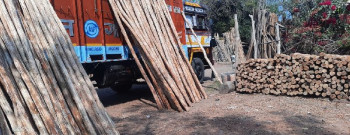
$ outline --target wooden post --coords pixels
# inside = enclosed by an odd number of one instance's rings
[[[280,31],[278,23],[277,22],[275,28],[276,26],[276,33],[277,47],[277,54],[281,54],[281,46],[280,35]]]
[[[245,62],[245,58],[242,45],[241,42],[239,30],[239,26],[238,21],[237,14],[234,15],[235,27],[235,47],[236,63],[235,62],[237,68],[237,65],[243,63],[241,62]]]
[[[249,15],[250,19],[251,18],[252,23],[252,27],[251,42],[254,44],[252,44],[254,47],[254,59],[257,59],[258,55],[258,46],[256,41],[256,37],[254,36],[256,36],[256,32],[255,25],[254,16],[253,15]]]
[[[285,27],[280,24],[278,23],[277,22],[275,28],[276,26],[276,33],[277,47],[277,54],[281,54],[281,44],[280,31],[280,27]]]

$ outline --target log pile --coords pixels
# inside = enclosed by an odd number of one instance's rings
[[[178,111],[187,111],[192,103],[198,102],[207,96],[185,55],[181,47],[182,45],[177,35],[177,32],[174,25],[166,4],[164,0],[109,0],[111,6],[119,26],[127,44],[128,45],[135,60],[153,95],[159,109],[174,109]],[[140,61],[138,56],[133,48],[136,48],[140,54],[142,61]]]
[[[95,89],[85,71],[81,65],[74,51],[72,44],[68,35],[60,20],[57,16],[49,0],[0,0],[0,106],[0,134],[118,134],[114,127],[114,124],[106,112],[103,106],[100,102]]]
[[[300,96],[305,96],[328,97],[331,99],[349,99],[350,94],[349,90],[350,80],[350,56],[345,56],[325,54],[322,53],[318,56],[314,55],[298,54],[294,54],[290,56],[286,55],[278,55],[273,59],[262,59],[250,60],[246,63],[240,65],[237,74],[237,92],[260,93],[277,95]]]

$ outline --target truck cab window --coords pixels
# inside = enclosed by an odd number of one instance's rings
[[[186,18],[191,25],[192,25],[193,29],[204,30],[206,29],[206,23],[205,16],[195,15],[186,15]],[[186,28],[190,28],[190,27],[186,22]]]
[[[197,29],[206,29],[206,25],[205,18],[204,16],[197,16]]]
[[[192,15],[186,15],[186,16],[187,21],[191,24],[192,28],[194,26],[193,23],[193,19]],[[190,28],[190,27],[185,21],[186,28]]]

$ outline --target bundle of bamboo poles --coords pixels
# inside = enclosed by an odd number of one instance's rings
[[[204,98],[207,98],[207,96],[189,63],[181,47],[182,45],[178,37],[177,33],[166,4],[164,0],[109,0],[111,6],[119,26],[127,44],[129,47],[133,56],[151,91],[159,109],[174,109],[180,111],[187,111],[193,102],[197,102]],[[134,50],[136,47],[140,55],[142,60],[141,62]]]
[[[257,13],[258,14],[250,15],[250,17],[252,21],[252,30],[250,46],[246,57],[249,59],[250,58],[273,58],[277,53],[278,55],[278,47],[277,49],[279,38],[279,33],[277,37],[276,26],[276,25],[278,21],[278,17],[275,13],[271,13],[266,10],[258,10]]]
[[[118,134],[114,127],[114,124],[99,101],[97,94],[92,84],[80,63],[75,53],[69,37],[51,5],[49,0],[0,0],[0,88],[0,134]]]
[[[347,56],[324,54],[323,53],[318,56],[314,55],[301,54],[285,55],[278,55],[273,59],[261,59],[249,60],[249,62],[240,65],[237,75],[238,86],[237,91],[241,92],[270,94],[277,95],[300,96],[315,96],[328,97],[331,99],[349,99],[350,93],[350,56]]]
[[[221,42],[218,35],[216,38],[216,39],[218,42],[217,46],[213,48],[213,59],[217,62],[231,62],[231,56],[234,55],[235,52],[234,51],[235,33],[235,29],[233,28],[231,28],[231,30],[227,32],[223,33],[223,36],[224,40],[222,41]]]

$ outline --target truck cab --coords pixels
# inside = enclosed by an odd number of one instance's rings
[[[207,62],[204,58],[204,56],[200,47],[201,44],[206,51],[206,53],[213,64],[214,64],[212,53],[211,38],[211,34],[208,28],[207,14],[207,10],[204,6],[200,5],[200,1],[186,0],[184,3],[184,10],[187,21],[191,24],[190,25],[186,24],[185,29],[186,27],[186,43],[184,46],[186,53],[188,54],[189,60],[199,80],[202,82],[204,78],[204,70],[210,68],[208,63]],[[197,36],[199,40],[200,44],[198,42],[196,38],[190,29],[191,26]]]
[[[50,0],[58,16],[61,20],[68,33],[71,38],[75,51],[83,66],[86,71],[90,76],[92,80],[96,81],[96,85],[100,88],[111,87],[115,90],[125,90],[131,87],[131,86],[137,79],[142,77],[129,51],[129,49],[125,43],[118,27],[108,0]],[[190,61],[198,61],[197,58],[201,59],[203,57],[199,55],[198,45],[192,39],[193,37],[185,25],[185,22],[181,14],[184,9],[184,4],[187,2],[180,0],[165,0],[168,5],[169,10],[177,30],[184,50]],[[210,39],[209,32],[204,29],[204,25],[198,22],[194,28],[201,39],[209,54],[211,50],[207,46],[207,40]],[[200,22],[204,18],[206,14],[186,11],[184,12],[198,17]],[[196,9],[201,7],[193,7]]]

